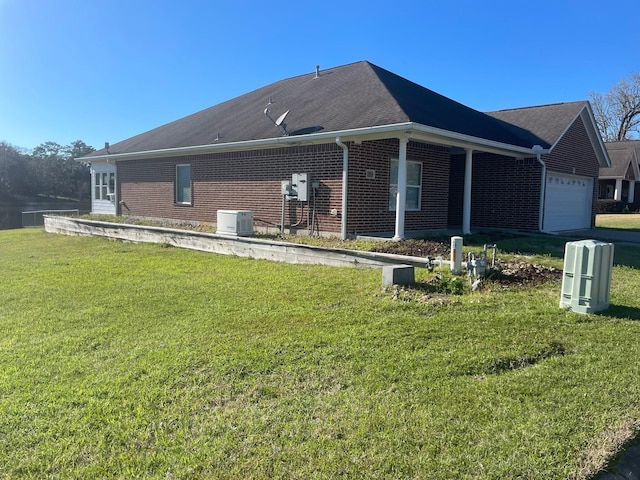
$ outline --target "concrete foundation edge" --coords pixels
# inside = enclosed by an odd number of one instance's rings
[[[299,264],[311,264],[373,268],[381,268],[386,265],[401,264],[423,267],[427,266],[427,259],[382,253],[335,249],[267,240],[257,238],[222,235],[159,227],[132,225],[56,216],[44,216],[45,232],[78,236],[96,236],[137,243],[157,243],[171,245],[177,247],[222,254]]]

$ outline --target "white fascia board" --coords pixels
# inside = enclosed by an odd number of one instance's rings
[[[109,156],[98,156],[94,157],[88,157],[90,158],[83,157],[73,158],[73,161],[80,162],[78,163],[94,164],[94,163],[99,165],[114,164],[114,160]]]
[[[212,144],[116,154],[116,153],[77,159],[88,162],[100,160],[113,161],[120,161],[161,157],[167,157],[248,150],[328,143],[333,143],[336,137],[340,137],[342,141],[367,140],[375,140],[391,138],[408,138],[449,146],[468,148],[479,151],[488,151],[508,155],[518,154],[535,156],[536,152],[529,148],[511,145],[427,126],[410,122],[402,123],[302,135],[277,137],[273,138],[228,143]],[[541,153],[549,153],[545,150]]]
[[[591,107],[590,103],[586,102],[584,107],[580,113],[582,115],[583,123],[585,126],[597,156],[600,167],[611,167],[612,165],[605,145],[596,123],[594,114]]]
[[[117,154],[116,153],[90,157],[83,160],[90,161],[97,159],[117,161],[161,157],[165,157],[248,150],[257,150],[261,149],[335,142],[335,137],[340,137],[346,141],[366,137],[374,139],[398,137],[399,133],[404,132],[411,128],[411,123],[397,124],[378,126],[293,136],[285,136],[266,139],[252,140],[236,142],[172,148]]]
[[[531,156],[535,157],[537,153],[544,154],[549,153],[550,150],[543,150],[536,152],[532,147],[523,147],[481,138],[428,126],[420,124],[414,124],[414,130],[425,135],[424,139],[435,143],[486,152],[495,153],[511,156]]]
[[[632,159],[631,161],[634,174],[636,180],[640,180],[640,168],[636,152],[636,149],[633,149],[632,155]]]

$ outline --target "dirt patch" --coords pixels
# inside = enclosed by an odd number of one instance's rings
[[[542,265],[524,262],[508,262],[497,260],[494,268],[489,271],[483,282],[496,284],[506,287],[518,286],[531,287],[562,278],[562,270],[552,267],[547,267]],[[408,240],[401,242],[382,242],[371,250],[378,252],[421,257],[427,256],[448,258],[450,254],[450,244],[444,241],[428,240]]]
[[[562,270],[552,267],[548,267],[537,264],[526,263],[522,262],[514,263],[497,261],[496,268],[492,270],[486,278],[485,281],[499,284],[505,286],[534,286],[551,281],[562,279]]]
[[[440,256],[446,258],[450,256],[450,244],[443,241],[427,240],[407,240],[399,242],[393,242],[389,241],[381,242],[370,250],[375,252],[420,257],[432,256],[436,257]]]

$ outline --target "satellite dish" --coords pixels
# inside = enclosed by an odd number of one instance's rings
[[[290,110],[288,110],[279,117],[278,118],[275,122],[276,126],[280,127],[282,124],[286,116],[288,115],[289,111]]]
[[[285,118],[289,112],[289,110],[287,111],[275,120],[270,116],[270,112],[268,106],[264,111],[265,116],[267,116],[275,126],[281,129],[283,133],[287,137],[288,133],[286,129],[286,123],[283,122]]]

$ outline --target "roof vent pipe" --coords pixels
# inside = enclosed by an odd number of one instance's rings
[[[319,78],[320,76],[320,66],[318,65],[316,65],[316,69],[315,78]]]

